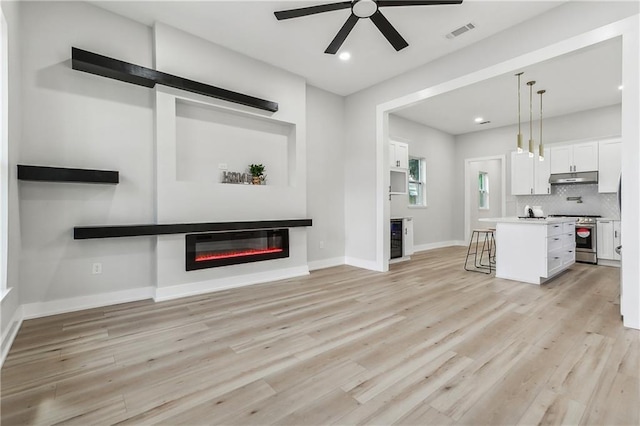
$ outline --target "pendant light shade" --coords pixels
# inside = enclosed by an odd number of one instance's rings
[[[543,114],[542,99],[542,95],[547,91],[543,90],[540,90],[537,92],[540,96],[540,117],[539,124],[540,122],[539,143],[539,161],[544,161],[544,149],[542,132],[543,126]]]
[[[526,83],[529,86],[530,90],[530,118],[529,122],[530,126],[530,137],[529,141],[528,154],[530,158],[534,158],[534,152],[535,146],[533,136],[533,128],[532,117],[533,113],[532,111],[533,85],[537,82],[533,81],[530,81]]]
[[[523,139],[521,131],[521,98],[520,94],[521,86],[521,75],[524,73],[522,72],[515,74],[517,77],[517,81],[518,103],[518,124],[517,147],[517,153],[523,153]]]

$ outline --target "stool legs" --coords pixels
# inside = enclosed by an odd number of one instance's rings
[[[468,271],[490,274],[493,272],[495,263],[495,240],[493,230],[473,230],[469,244],[467,254],[465,260],[464,269]],[[469,262],[469,258],[473,255],[473,268],[470,267]],[[483,260],[486,254],[486,264]],[[482,246],[480,249],[480,243],[482,239]]]

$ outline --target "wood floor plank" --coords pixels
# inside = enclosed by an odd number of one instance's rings
[[[463,271],[465,247],[450,247],[413,254],[411,261],[393,264],[387,274],[345,266],[323,269],[303,277],[155,303],[148,300],[24,321],[1,371],[1,424],[192,424],[369,425],[544,424],[631,425],[640,424],[640,331],[622,328],[619,311],[619,269],[577,264],[551,282],[538,286]]]

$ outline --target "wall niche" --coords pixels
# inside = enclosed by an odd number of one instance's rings
[[[231,172],[247,172],[249,164],[263,164],[266,168],[266,186],[292,186],[295,173],[295,125],[270,118],[239,112],[221,109],[214,106],[193,102],[182,99],[176,99],[176,180],[186,182],[205,182],[222,184],[222,174],[225,169]]]

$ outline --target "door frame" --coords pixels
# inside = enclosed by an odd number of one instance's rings
[[[501,188],[501,215],[503,218],[506,214],[506,189],[507,185],[506,180],[506,155],[496,155],[494,156],[490,156],[465,159],[464,168],[464,217],[465,225],[464,238],[465,242],[469,241],[469,237],[471,232],[470,221],[470,187],[469,183],[470,177],[470,166],[472,162],[498,160],[502,163],[500,167],[502,183]]]

